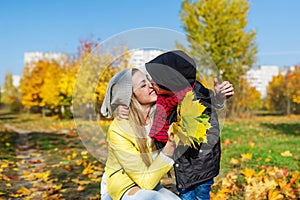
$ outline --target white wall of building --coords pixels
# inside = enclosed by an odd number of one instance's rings
[[[24,55],[24,66],[30,66],[28,67],[34,66],[34,64],[38,62],[40,60],[44,60],[51,61],[53,60],[57,62],[61,65],[68,61],[69,57],[69,55],[64,53],[54,53],[36,52],[25,52]]]
[[[130,56],[131,56],[129,60],[129,64],[135,67],[141,67],[145,65],[145,63],[146,63],[153,59],[159,55],[163,53],[163,51],[154,49],[137,49],[130,51]]]

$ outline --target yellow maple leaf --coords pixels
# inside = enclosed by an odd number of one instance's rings
[[[241,154],[242,157],[242,161],[247,160],[251,160],[252,158],[252,154],[246,153],[248,154]]]
[[[87,175],[93,173],[94,172],[93,167],[93,166],[90,162],[88,165],[82,172],[83,175]]]
[[[254,142],[250,141],[249,144],[250,147],[253,148],[254,148],[255,144]]]
[[[249,168],[246,168],[241,172],[246,178],[250,178],[254,176],[255,172],[254,170]]]
[[[286,151],[281,153],[281,156],[285,157],[289,157],[293,156],[291,152],[288,150]]]
[[[85,190],[85,187],[81,186],[78,186],[77,191],[79,191],[80,192]]]
[[[54,186],[55,190],[61,190],[61,189],[63,185],[61,184],[57,185]]]
[[[35,177],[38,179],[40,179],[46,182],[48,179],[51,173],[50,171],[45,171],[47,172],[40,172],[35,174]]]
[[[282,194],[281,195],[279,191],[275,190],[269,190],[268,193],[268,199],[271,200],[280,200],[284,199],[284,196]]]
[[[31,191],[25,187],[23,186],[21,186],[17,191],[17,193],[22,195],[23,197],[23,195],[26,196],[30,195],[31,193]]]
[[[257,177],[260,176],[261,176],[265,173],[265,169],[263,169],[259,171],[256,175]]]
[[[272,160],[270,158],[266,158],[265,161],[266,162],[270,162]]]
[[[2,169],[10,167],[9,166],[9,164],[8,163],[5,163],[1,164],[1,167]]]
[[[230,163],[230,164],[237,165],[239,164],[239,160],[234,158],[231,158]]]
[[[199,100],[194,101],[195,97],[193,92],[189,90],[186,94],[180,105],[178,105],[177,110],[177,122],[174,122],[170,128],[170,131],[179,137],[181,141],[184,145],[193,146],[195,141],[197,143],[207,142],[206,131],[212,126],[209,122],[210,116],[203,114],[206,107],[199,102]]]
[[[77,157],[77,153],[75,152],[73,152],[72,155],[72,159],[76,158]]]

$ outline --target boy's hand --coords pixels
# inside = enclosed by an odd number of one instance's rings
[[[119,105],[117,108],[117,118],[120,119],[128,119],[129,113],[129,108],[127,106],[123,105]]]
[[[232,85],[229,81],[225,81],[220,84],[219,85],[218,80],[216,77],[214,80],[214,86],[215,92],[217,97],[220,102],[220,103],[224,103],[225,100],[228,99],[234,95],[234,89]]]

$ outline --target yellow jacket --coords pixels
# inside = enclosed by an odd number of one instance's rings
[[[114,120],[110,126],[107,136],[108,144],[108,159],[106,163],[106,172],[107,188],[110,195],[112,199],[117,200],[121,199],[122,195],[130,188],[136,185],[143,189],[149,190],[153,189],[158,184],[161,179],[171,168],[173,164],[173,160],[171,160],[161,153],[154,159],[149,167],[146,166],[142,160],[132,127],[130,125],[129,121],[125,119],[121,120]]]

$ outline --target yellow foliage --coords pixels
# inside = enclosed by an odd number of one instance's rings
[[[281,156],[286,157],[291,157],[294,155],[288,150],[286,151],[281,153]]]
[[[194,142],[200,143],[207,142],[206,131],[212,126],[209,122],[209,116],[202,113],[207,108],[198,101],[200,100],[194,100],[194,93],[190,90],[186,95],[177,109],[177,122],[173,123],[170,129],[170,132],[178,136],[181,141],[184,145],[188,145],[190,146],[194,145]]]
[[[234,199],[234,196],[242,197],[246,200],[258,199],[259,200],[266,199],[267,197],[268,200],[295,199],[299,198],[299,185],[300,177],[298,171],[294,172],[290,172],[285,168],[272,167],[260,166],[261,170],[257,173],[255,173],[255,169],[247,168],[238,172],[239,171],[234,170],[230,172],[224,177],[217,181],[213,186],[213,188],[219,188],[216,194],[211,195],[212,199]],[[239,175],[243,175],[245,179],[245,183],[239,183],[237,180]]]
[[[93,166],[90,162],[88,165],[82,172],[83,175],[87,175],[93,173],[94,172],[93,167]]]
[[[35,68],[30,68],[26,66],[25,65],[23,77],[21,77],[20,84],[22,103],[25,107],[30,108],[34,106],[40,106],[42,101],[41,97],[39,96],[43,82],[44,77],[47,66],[47,62],[40,61],[33,67]]]
[[[17,195],[16,193],[17,197],[27,196],[31,194],[31,191],[27,188],[23,186],[21,186],[17,191],[17,193],[16,191]]]
[[[250,178],[254,176],[255,175],[255,171],[254,170],[249,168],[245,168],[241,173],[247,178]]]
[[[45,74],[42,87],[39,95],[42,99],[41,106],[45,106],[46,105],[50,106],[52,109],[58,107],[60,103],[60,98],[59,83],[61,79],[63,70],[61,66],[54,62],[50,63],[48,63],[47,70],[46,72],[45,70]]]
[[[260,109],[262,106],[262,99],[261,94],[257,91],[255,87],[252,87],[246,79],[242,78],[241,77],[239,84],[239,92],[235,92],[235,95],[232,97],[237,100],[235,102],[235,108],[233,109],[237,110],[238,114],[236,115],[251,115],[251,113],[252,111]]]
[[[251,160],[252,158],[252,154],[248,154],[250,153],[246,154],[241,154],[242,158],[242,161],[247,160]]]
[[[271,161],[271,159],[270,158],[266,158],[265,161],[266,163],[267,161],[267,163]]]
[[[234,158],[231,158],[230,163],[230,164],[237,165],[239,164],[239,160]]]
[[[25,66],[23,75],[21,78],[20,88],[21,92],[21,103],[27,108],[31,108],[35,106],[42,107],[47,106],[52,109],[62,106],[70,106],[75,104],[79,106],[87,104],[96,104],[96,109],[98,110],[104,98],[107,84],[111,78],[118,70],[130,67],[128,60],[130,56],[125,47],[118,47],[115,52],[118,58],[113,57],[110,53],[98,48],[98,43],[95,41],[83,40],[79,49],[78,58],[70,62],[64,63],[64,65],[60,65],[53,61],[41,60],[36,63],[31,63],[31,66]]]
[[[266,106],[269,110],[275,111],[279,111],[283,113],[289,114],[289,113],[297,111],[298,113],[300,110],[300,90],[299,92],[300,84],[300,67],[295,65],[294,70],[290,71],[289,71],[284,75],[280,73],[280,74],[273,78],[269,85],[267,89],[267,93]]]
[[[284,196],[282,194],[281,195],[279,191],[273,190],[269,190],[268,194],[267,197],[268,195],[268,200],[280,200],[284,199]]]

